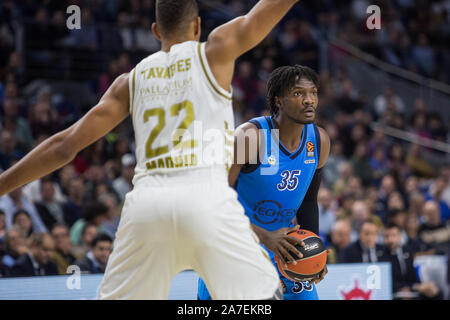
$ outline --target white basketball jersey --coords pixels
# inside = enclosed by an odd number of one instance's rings
[[[234,124],[231,98],[231,94],[218,85],[208,64],[205,53],[205,44],[194,41],[189,41],[171,46],[170,52],[159,51],[142,60],[130,73],[129,80],[130,102],[130,112],[134,126],[136,147],[136,165],[133,183],[143,177],[153,174],[162,174],[195,168],[221,165],[229,169],[233,156],[233,142]]]

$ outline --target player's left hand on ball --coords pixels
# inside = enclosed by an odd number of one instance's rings
[[[322,270],[313,281],[316,285],[322,281],[327,273],[328,273],[327,267],[325,264],[325,266]],[[330,250],[327,250],[327,254],[329,251]]]

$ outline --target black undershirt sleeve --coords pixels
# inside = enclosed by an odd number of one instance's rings
[[[296,214],[297,221],[301,229],[305,229],[315,233],[315,234],[319,234],[319,213],[317,199],[318,191],[320,186],[322,173],[322,168],[316,170],[303,201],[301,205]]]

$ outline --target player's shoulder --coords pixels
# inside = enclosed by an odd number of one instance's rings
[[[327,145],[331,144],[330,143],[330,138],[328,134],[325,129],[321,127],[316,125],[317,128],[319,132],[322,145],[324,142]]]
[[[328,134],[325,129],[316,125],[317,128],[319,132],[320,138],[320,157],[319,161],[318,168],[322,168],[325,164],[327,162],[330,151],[330,138]]]

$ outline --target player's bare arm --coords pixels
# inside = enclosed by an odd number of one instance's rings
[[[261,42],[287,13],[299,0],[261,0],[244,16],[238,17],[220,26],[211,32],[208,37],[205,48],[207,58],[213,73],[219,85],[225,89],[229,88],[232,80],[234,65],[234,61],[240,56],[253,48]]]
[[[69,163],[74,159],[78,152],[93,143],[106,134],[126,118],[129,113],[129,101],[128,74],[124,74],[118,77],[100,100],[96,106],[91,109],[88,113],[70,127],[50,137],[36,147],[17,163],[0,175],[0,196],[8,193],[26,184],[42,177],[60,168]]]
[[[244,165],[250,163],[256,163],[259,156],[260,142],[261,141],[258,128],[253,123],[247,122],[238,127],[235,134],[234,155],[234,162],[230,169],[228,178],[230,186],[234,185],[241,170]],[[252,224],[252,228],[259,238],[262,244],[264,244],[268,250],[272,251],[286,263],[291,262],[295,262],[296,258],[290,253],[293,253],[301,258],[303,256],[295,247],[295,243],[302,246],[305,244],[301,240],[287,235],[288,234],[299,229],[300,225],[290,228],[283,228],[270,232],[256,225]],[[257,144],[256,148],[252,148],[250,144]],[[253,137],[257,140],[251,138]],[[245,161],[240,161],[242,159]]]

